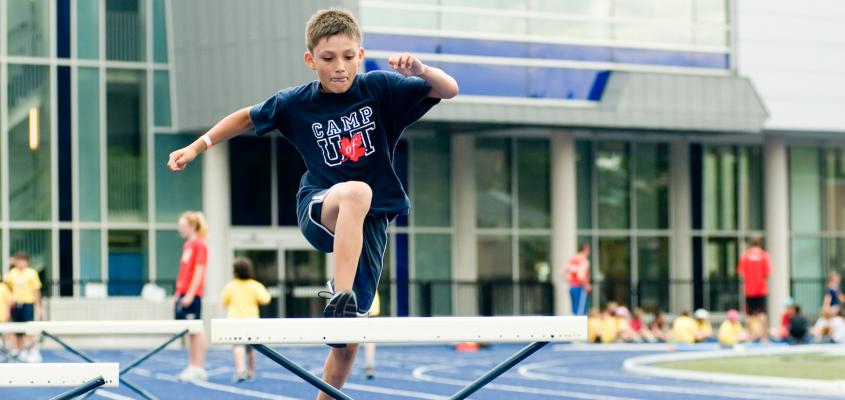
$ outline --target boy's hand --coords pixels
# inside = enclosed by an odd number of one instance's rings
[[[417,58],[409,53],[402,53],[400,54],[395,54],[390,56],[387,63],[396,71],[405,76],[417,76],[422,75],[429,68]]]
[[[183,171],[186,165],[197,157],[197,152],[189,146],[183,148],[170,153],[169,160],[167,165],[170,170],[174,172],[179,172]]]

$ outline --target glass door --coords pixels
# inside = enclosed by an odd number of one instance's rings
[[[277,249],[235,249],[234,256],[248,258],[252,263],[255,270],[255,279],[265,285],[272,296],[271,301],[268,305],[260,306],[260,318],[275,318],[283,316],[284,304],[280,295],[282,286],[279,277],[281,268],[278,257],[279,253]]]
[[[281,249],[284,259],[284,270],[285,304],[284,317],[321,317],[326,301],[316,296],[317,292],[326,289],[326,282],[328,278],[326,255],[312,249],[289,249]]]

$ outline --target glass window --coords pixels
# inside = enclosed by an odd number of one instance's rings
[[[764,181],[763,150],[761,146],[745,147],[741,171],[743,177],[744,187],[740,189],[745,192],[744,197],[748,203],[744,204],[746,209],[744,225],[747,229],[758,230],[762,230],[764,226],[765,203],[764,198]]]
[[[78,116],[77,120],[78,126],[77,138],[78,142],[78,157],[79,217],[81,221],[99,221],[101,216],[100,187],[100,176],[101,172],[100,159],[100,117],[99,72],[97,68],[89,68],[79,67],[78,72]]]
[[[669,290],[670,286],[669,273],[669,237],[641,237],[637,239],[638,253],[638,305],[652,312],[658,309],[666,309],[669,304]]]
[[[631,280],[630,253],[630,239],[625,237],[601,237],[597,240],[599,244],[598,259],[598,267],[590,269],[598,283],[599,295],[598,304],[605,304],[609,301],[615,301],[621,304],[632,305],[630,285]]]
[[[369,6],[361,6],[360,17],[360,21],[365,28],[374,27],[400,27],[406,29],[423,29],[436,30],[439,26],[439,14],[434,11],[406,10],[399,10]],[[364,38],[366,47],[366,35]]]
[[[298,226],[298,221],[296,213],[297,202],[296,197],[301,179],[307,168],[301,156],[296,149],[289,141],[282,138],[275,137],[270,139],[275,141],[276,146],[276,159],[277,167],[276,174],[278,190],[278,224],[281,226]]]
[[[153,0],[153,24],[154,62],[159,63],[168,63],[167,35],[166,14],[165,0]]]
[[[61,229],[58,236],[59,241],[58,254],[59,282],[58,287],[53,289],[58,289],[58,293],[53,293],[62,296],[74,296],[74,258],[73,231],[66,229]]]
[[[233,225],[272,225],[272,201],[271,194],[272,182],[271,159],[271,151],[270,138],[242,136],[234,138],[229,142],[230,193],[231,199],[231,220]]]
[[[187,210],[203,210],[203,204],[203,175],[201,162],[187,168],[182,172],[177,174],[170,171],[162,160],[167,160],[170,152],[188,145],[197,138],[193,135],[157,134],[155,138],[155,153],[154,157],[156,178],[156,221],[161,222],[176,223],[180,215]]]
[[[818,149],[813,147],[805,147],[795,146],[790,148],[789,157],[789,172],[790,204],[791,230],[798,232],[816,232],[821,230],[821,222],[822,202],[819,187],[821,180],[821,166]]]
[[[99,58],[99,0],[77,0],[77,57],[84,59],[95,59]]]
[[[49,57],[50,53],[50,0],[8,0],[7,5],[7,43],[8,55],[15,56]]]
[[[669,207],[668,189],[669,173],[669,149],[667,144],[640,143],[635,145],[636,158],[635,179],[634,183],[636,194],[637,222],[637,229],[667,229],[669,224],[669,217],[668,213]]]
[[[509,139],[480,137],[476,139],[475,160],[476,190],[477,222],[477,226],[481,228],[499,228],[511,226],[512,195],[511,188],[511,148]]]
[[[550,160],[549,141],[544,139],[524,139],[517,142],[518,200],[519,198],[518,212],[520,228],[550,228]]]
[[[613,37],[613,26],[611,22],[597,21],[582,22],[574,21],[562,21],[554,19],[534,18],[529,21],[527,34],[534,36],[559,37],[564,37],[568,39],[578,39],[611,40]]]
[[[9,183],[10,219],[14,221],[47,221],[51,219],[51,96],[49,66],[8,65],[9,91],[8,96],[9,122]]]
[[[416,291],[416,299],[414,303],[417,308],[415,315],[425,316],[440,315],[452,315],[451,254],[451,234],[422,234],[418,233],[413,236],[414,244],[414,252]]]
[[[440,15],[441,23],[441,29],[447,31],[471,32],[501,34],[522,35],[527,34],[527,19],[523,18],[517,18],[510,16],[503,16],[457,13],[444,13]]]
[[[795,237],[791,240],[791,275],[792,289],[791,293],[796,303],[800,305],[809,313],[821,305],[825,275],[824,266],[824,258],[821,238]]]
[[[845,230],[845,152],[840,149],[824,149],[824,167],[823,198],[825,202],[823,210],[824,214],[824,225],[823,229],[827,231],[841,231]]]
[[[615,18],[630,18],[643,19],[664,20],[682,22],[688,22],[692,21],[693,5],[693,0],[626,0],[622,1],[615,1],[613,9]]]
[[[49,296],[53,295],[52,262],[51,231],[47,230],[16,230],[14,229],[9,232],[10,255],[20,251],[24,251],[28,253],[30,267],[37,271],[42,284],[42,295]],[[54,294],[58,294],[57,290]]]
[[[79,280],[81,284],[81,295],[85,296],[87,283],[99,283],[102,279],[101,238],[101,234],[100,230],[79,230],[79,249],[80,257]]]
[[[109,230],[108,235],[108,296],[139,296],[142,288],[147,281],[148,272],[147,249],[147,231],[118,230]]]
[[[569,0],[565,1],[555,0],[528,0],[528,6],[531,11],[551,12],[558,13],[590,16],[599,17],[606,17],[610,16],[613,0]]]
[[[728,6],[726,0],[694,0],[694,13],[696,22],[726,23],[728,20]]]
[[[597,142],[597,152],[595,160],[595,165],[597,172],[598,200],[598,210],[599,228],[626,229],[630,227],[629,163],[628,144],[621,142],[603,142]]]
[[[739,257],[737,238],[708,238],[706,248],[706,266],[705,264],[709,298],[707,308],[713,311],[725,311],[732,308],[739,309],[739,296],[740,290],[736,267]]]
[[[106,55],[108,60],[129,61],[146,61],[146,20],[144,0],[106,0]]]
[[[577,224],[579,229],[588,229],[592,228],[592,204],[593,178],[592,174],[593,170],[592,166],[593,160],[593,141],[576,141],[576,153],[577,207]]]
[[[113,221],[147,221],[146,131],[146,90],[145,75],[143,71],[123,70],[107,70],[107,135],[108,203],[109,219]]]
[[[481,315],[513,315],[513,273],[512,244],[510,235],[479,235],[477,245],[478,278],[479,290],[478,296],[479,302],[479,311]]]
[[[550,238],[546,236],[521,236],[519,240],[519,282],[520,298],[518,303],[520,308],[518,311],[520,315],[552,315],[554,311],[553,299],[554,295],[550,282],[553,274],[550,259]]]
[[[171,113],[170,90],[169,74],[168,71],[160,70],[156,70],[154,73],[154,114],[155,126],[160,126],[167,127],[171,126]]]
[[[490,8],[498,10],[523,10],[526,6],[526,0],[441,0],[440,2],[443,6],[462,7],[485,8]]]
[[[730,230],[737,229],[737,173],[736,146],[710,146],[705,149],[703,158],[704,186],[704,213],[705,229],[715,229]]]
[[[415,190],[411,190],[411,210],[414,214],[414,226],[450,226],[451,221],[450,138],[445,134],[425,137],[414,137],[410,140],[412,184]]]
[[[184,241],[176,230],[158,230],[156,234],[156,284],[166,290],[168,294],[172,294],[175,289],[175,283],[180,266],[179,262],[182,252]]]

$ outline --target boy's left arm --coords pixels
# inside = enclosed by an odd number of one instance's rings
[[[433,67],[426,65],[415,56],[409,53],[403,53],[390,56],[387,63],[396,71],[405,76],[417,76],[428,82],[432,88],[429,94],[431,98],[449,99],[454,97],[458,94],[459,88],[455,79],[439,68]]]

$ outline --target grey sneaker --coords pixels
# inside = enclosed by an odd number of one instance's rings
[[[329,318],[354,318],[358,317],[357,306],[357,298],[355,294],[352,290],[344,290],[334,294],[324,309],[324,317]],[[345,348],[347,344],[327,344],[330,346],[336,348]]]

